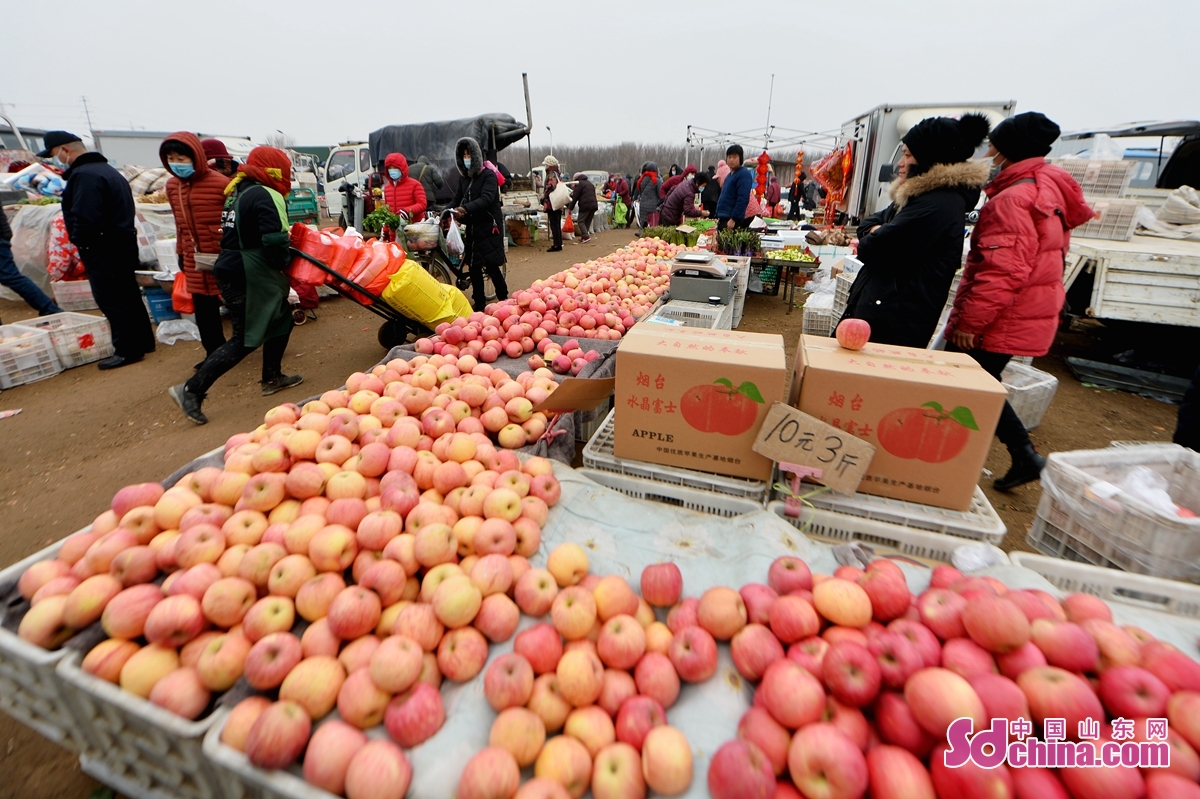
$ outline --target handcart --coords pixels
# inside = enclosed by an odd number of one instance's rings
[[[290,253],[294,258],[302,258],[328,275],[332,280],[325,283],[343,296],[384,319],[384,323],[379,329],[377,336],[379,344],[387,350],[407,342],[409,336],[419,337],[430,335],[434,332],[422,324],[405,316],[390,305],[380,296],[372,293],[364,287],[342,275],[311,255],[294,247],[289,247]]]

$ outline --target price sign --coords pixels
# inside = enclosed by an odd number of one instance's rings
[[[754,451],[775,461],[788,462],[821,470],[821,476],[815,479],[835,491],[849,495],[854,494],[869,466],[876,448],[867,442],[783,403],[775,402],[768,414],[753,446]]]

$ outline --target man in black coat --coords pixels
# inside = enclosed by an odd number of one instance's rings
[[[155,336],[134,275],[139,266],[137,236],[134,220],[134,202],[128,182],[100,153],[88,151],[76,135],[63,131],[49,131],[43,138],[45,149],[37,155],[42,158],[52,157],[68,168],[63,176],[66,182],[62,203],[64,221],[70,241],[77,247],[91,286],[95,301],[111,326],[115,355],[98,363],[99,369],[106,370],[137,362],[155,349]]]
[[[986,117],[969,113],[959,120],[939,117],[923,120],[906,133],[899,176],[890,189],[894,204],[864,221],[859,230],[858,258],[865,264],[854,282],[843,318],[861,318],[871,325],[871,342],[926,349],[935,331],[954,276],[962,262],[966,213],[974,208],[989,174],[989,163],[968,160],[990,130]]]
[[[570,214],[578,204],[579,212],[576,222],[580,235],[579,244],[585,244],[591,241],[591,228],[598,205],[594,184],[582,173],[576,173],[573,179],[575,184],[572,191],[571,198],[567,206],[567,213]]]
[[[456,143],[455,158],[460,178],[452,206],[455,217],[466,224],[463,260],[468,267],[472,285],[472,306],[481,312],[487,303],[484,272],[492,280],[498,300],[508,299],[508,291],[501,267],[506,263],[504,248],[505,229],[497,179],[493,171],[484,167],[482,150],[475,138],[463,137]]]

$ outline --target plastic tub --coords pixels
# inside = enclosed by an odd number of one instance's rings
[[[57,305],[65,311],[73,311],[94,310],[98,308],[94,298],[90,282],[86,279],[77,281],[51,281],[51,287],[54,299]]]
[[[1026,429],[1033,429],[1038,426],[1056,394],[1058,381],[1054,376],[1026,364],[1010,362],[1002,372],[1002,383],[1008,392],[1007,401],[1017,414]]]
[[[21,321],[16,326],[40,330],[48,333],[60,364],[65,368],[72,368],[112,356],[114,352],[110,323],[105,317],[69,312]]]
[[[144,289],[143,294],[150,314],[154,323],[159,324],[164,321],[179,319],[181,315],[174,310],[171,295],[160,289]]]
[[[640,320],[647,322],[658,322],[694,328],[728,330],[732,328],[733,307],[729,305],[715,305],[706,303],[672,300],[657,307],[655,311]]]

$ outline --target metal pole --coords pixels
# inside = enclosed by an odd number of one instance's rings
[[[532,189],[533,174],[531,134],[532,136],[532,117],[527,73],[522,73],[522,77],[527,115],[527,151],[529,166],[530,184]]]
[[[770,128],[770,121],[773,98],[773,94],[774,72],[771,76],[766,126],[764,133],[764,151],[768,148],[769,144]]]
[[[546,129],[550,135],[550,155],[553,156],[553,135],[550,126],[546,126]]]
[[[9,125],[10,129],[13,133],[16,140],[21,150],[30,150],[20,130],[10,117],[0,112],[0,119],[3,119]]]

